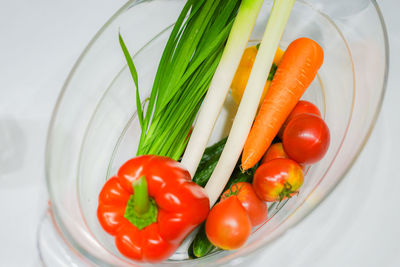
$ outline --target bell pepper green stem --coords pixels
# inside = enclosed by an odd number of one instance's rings
[[[132,194],[127,204],[124,216],[127,219],[140,230],[149,225],[157,221],[158,208],[156,203],[154,199],[149,197],[148,192],[148,188],[146,178],[143,176],[137,180],[132,183],[134,194]]]
[[[134,207],[135,211],[139,214],[142,214],[147,212],[149,208],[149,198],[148,193],[147,182],[144,175],[138,179],[132,183],[133,189],[134,189],[133,200],[135,204]]]

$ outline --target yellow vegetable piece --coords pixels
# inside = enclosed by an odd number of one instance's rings
[[[231,90],[232,96],[236,104],[239,105],[251,72],[252,67],[257,54],[258,49],[255,45],[250,47],[246,48],[243,54],[239,65],[231,84]],[[274,57],[273,64],[278,65],[282,58],[284,51],[278,47]],[[264,89],[260,102],[262,102],[268,89],[270,85],[271,81],[267,80]]]

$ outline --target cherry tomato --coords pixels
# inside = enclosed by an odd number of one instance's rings
[[[289,157],[285,151],[282,143],[276,143],[270,146],[270,147],[264,155],[261,161],[261,164],[265,163],[271,160],[279,158],[289,158]],[[302,164],[299,164],[303,171],[304,173],[306,165]]]
[[[303,182],[303,173],[301,167],[294,161],[290,159],[284,159],[275,159],[262,164],[256,171],[253,180],[253,187],[258,196],[263,200],[269,202],[280,201],[297,193]]]
[[[268,161],[279,158],[289,158],[289,157],[285,151],[284,151],[282,143],[275,143],[270,146],[264,155],[261,161],[261,164],[265,163]]]
[[[232,195],[216,204],[211,210],[206,221],[206,235],[212,244],[224,250],[233,250],[241,247],[247,240],[251,233],[251,222],[246,210],[242,205],[237,196]]]
[[[328,149],[330,141],[330,135],[329,130],[325,122],[319,117],[313,114],[299,114],[292,119],[287,125],[283,134],[283,145],[284,149],[291,159],[303,164],[309,164],[317,162],[324,156]]]
[[[264,222],[267,218],[267,207],[266,203],[259,198],[256,194],[251,184],[246,182],[239,182],[232,185],[230,189],[227,190],[222,194],[221,199],[223,200],[227,198],[232,194],[236,195],[240,202],[247,212],[253,227],[258,225]]]
[[[318,108],[312,103],[308,101],[302,100],[300,100],[293,109],[292,111],[287,118],[285,122],[282,126],[278,134],[279,137],[282,138],[284,129],[285,129],[290,120],[297,115],[307,113],[314,114],[320,117],[321,117],[321,114]]]

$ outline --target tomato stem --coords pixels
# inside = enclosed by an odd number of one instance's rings
[[[292,185],[288,182],[286,181],[283,186],[285,187],[282,190],[279,194],[279,202],[278,206],[282,201],[283,199],[287,198],[291,198],[292,195],[296,193],[298,193],[298,191],[293,191],[292,189]]]
[[[228,192],[223,195],[227,198],[233,195],[238,195],[238,194],[243,186],[242,184],[239,188],[237,184],[238,183],[235,183],[231,185],[229,189],[229,192]]]

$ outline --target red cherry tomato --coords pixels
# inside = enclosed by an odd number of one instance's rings
[[[240,202],[247,212],[253,227],[258,225],[264,222],[267,218],[267,207],[266,203],[259,198],[256,194],[251,184],[246,182],[238,182],[231,186],[231,188],[226,190],[221,196],[221,200],[228,198],[232,194],[236,195]]]
[[[251,233],[251,222],[246,210],[242,205],[237,196],[232,195],[216,204],[211,210],[206,221],[206,235],[212,244],[224,250],[232,250],[240,248],[247,240]]]
[[[324,156],[328,149],[330,141],[330,136],[329,129],[324,121],[318,116],[311,114],[299,114],[288,123],[283,134],[283,145],[284,149],[291,159],[303,164],[309,164],[317,162]]]
[[[263,164],[256,170],[253,180],[253,187],[258,196],[263,200],[269,202],[280,201],[297,193],[303,182],[303,173],[301,167],[294,161],[290,159],[275,159]]]
[[[293,109],[292,111],[287,118],[285,122],[282,126],[278,134],[279,137],[282,138],[284,129],[285,129],[290,120],[294,117],[300,114],[306,114],[304,113],[314,114],[320,117],[321,117],[321,114],[318,108],[312,103],[308,101],[302,100],[300,100]]]
[[[289,158],[286,152],[284,151],[282,143],[276,143],[272,145],[271,145],[264,155],[261,161],[261,164],[265,163],[271,160],[279,158]]]

